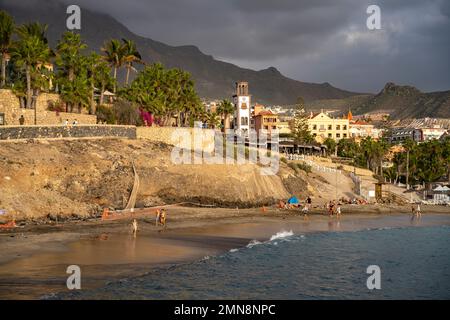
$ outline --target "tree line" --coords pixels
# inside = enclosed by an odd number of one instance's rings
[[[331,139],[327,139],[323,142],[331,152],[337,151],[337,155],[341,157],[352,158],[354,165],[372,170],[379,179],[393,183],[401,182],[408,185],[419,184],[429,185],[433,182],[446,177],[450,183],[450,137],[440,140],[432,140],[418,143],[409,138],[400,145],[395,145],[391,144],[385,139],[375,140],[370,137],[366,137],[358,143],[353,139],[342,139],[337,143]]]
[[[64,32],[54,48],[51,48],[46,37],[47,25],[35,22],[16,26],[12,17],[5,10],[0,13],[1,88],[11,88],[19,98],[23,108],[34,108],[36,97],[42,92],[56,91],[60,93],[61,105],[51,106],[55,111],[80,112],[84,109],[91,114],[97,114],[100,120],[124,124],[143,124],[142,113],[150,113],[160,124],[167,125],[174,116],[177,120],[177,125],[193,125],[194,120],[203,120],[213,127],[218,126],[222,118],[227,118],[232,112],[229,100],[222,101],[220,109],[213,113],[206,113],[195,89],[194,82],[189,73],[179,69],[167,69],[160,63],[149,64],[144,61],[134,42],[127,39],[112,39],[105,42],[99,53],[92,51],[88,51],[88,47],[79,34],[71,31]],[[105,107],[105,98],[104,94],[107,90],[116,95],[116,104],[111,108]],[[120,86],[118,80],[118,71],[125,67],[126,74],[124,84]],[[136,73],[136,77],[131,81],[131,73]],[[97,91],[99,96],[95,99]]]

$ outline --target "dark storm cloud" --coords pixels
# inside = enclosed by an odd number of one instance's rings
[[[439,90],[450,89],[449,57],[450,53],[450,3],[445,0],[420,1],[416,0],[340,0],[173,0],[157,1],[135,0],[117,0],[99,1],[81,0],[75,1],[63,0],[69,3],[78,3],[83,7],[110,14],[126,25],[132,32],[173,45],[195,44],[204,52],[224,60],[236,63],[241,66],[259,69],[274,66],[290,77],[304,81],[327,82],[346,89],[370,92],[378,91],[387,81],[416,85],[423,90]],[[366,9],[371,3],[381,6],[382,30],[370,31],[366,28]]]

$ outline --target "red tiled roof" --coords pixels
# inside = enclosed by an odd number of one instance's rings
[[[269,110],[263,110],[259,112],[256,116],[263,115],[276,115]]]
[[[369,123],[361,120],[357,120],[353,122],[352,123],[352,124],[359,125],[370,125]]]

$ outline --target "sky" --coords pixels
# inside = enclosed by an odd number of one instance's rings
[[[109,14],[125,25],[134,33],[172,45],[196,45],[201,51],[218,59],[256,70],[274,66],[288,77],[307,82],[328,82],[340,88],[360,92],[378,92],[389,81],[405,85],[413,85],[423,91],[450,90],[450,0],[158,0],[77,0],[81,7]],[[369,15],[366,11],[369,5],[379,5],[381,14],[381,30],[369,30],[365,24]],[[74,1],[65,0],[68,4]]]

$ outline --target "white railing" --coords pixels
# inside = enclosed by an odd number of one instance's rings
[[[335,173],[342,174],[342,170],[335,168],[320,165],[315,162],[308,157],[302,154],[288,154],[284,156],[286,157],[286,159],[293,161],[302,161],[307,164],[311,166],[312,169],[318,171],[318,172],[331,173]]]

